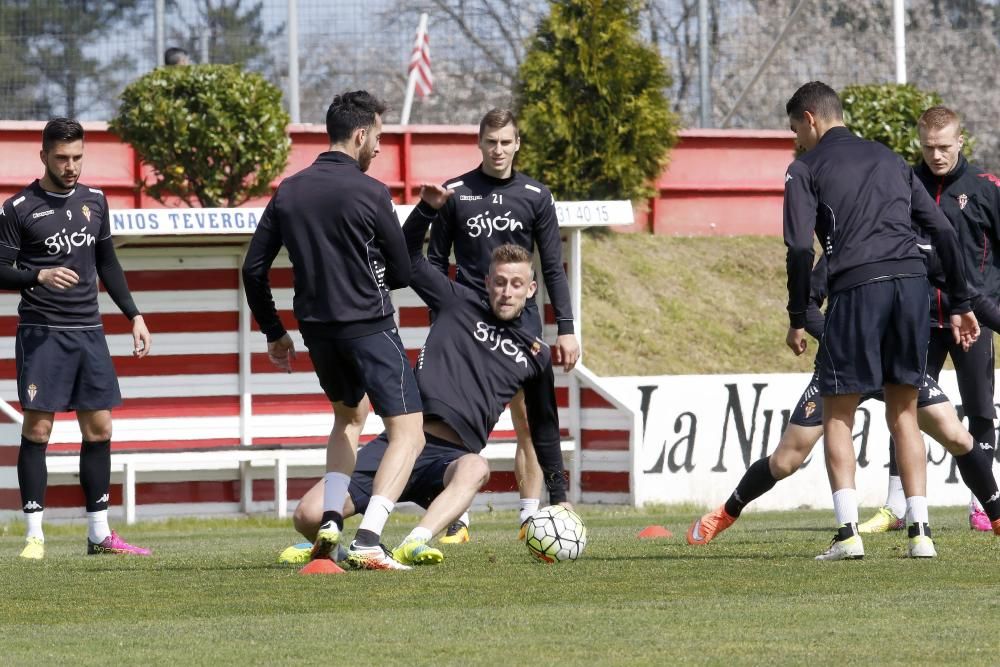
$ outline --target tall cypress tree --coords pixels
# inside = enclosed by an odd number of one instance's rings
[[[663,58],[655,48],[643,42],[639,35],[639,2],[635,0],[551,0],[549,16],[541,22],[518,74],[517,101],[520,130],[524,140],[519,156],[519,168],[546,183],[557,197],[568,199],[638,199],[652,195],[651,182],[660,175],[670,149],[677,141],[678,120],[671,111],[664,93],[672,83]]]

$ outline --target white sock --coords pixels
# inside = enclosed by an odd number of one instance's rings
[[[465,511],[458,519],[458,521],[462,522],[466,527],[470,526],[470,516],[468,511]]]
[[[394,507],[394,502],[383,496],[376,495],[371,497],[366,511],[358,530],[368,530],[380,536]]]
[[[925,524],[929,523],[929,516],[927,500],[925,496],[912,496],[906,498],[907,512],[907,525],[915,523]]]
[[[885,506],[889,508],[896,517],[903,517],[906,510],[906,499],[902,484],[901,477],[897,475],[889,475],[888,489]]]
[[[43,515],[44,511],[39,511],[35,512],[27,513],[24,514],[26,526],[26,538],[34,537],[44,541],[43,528],[42,530],[43,520]]]
[[[853,488],[844,488],[833,492],[833,500],[836,519],[839,526],[847,524],[856,524],[858,521],[858,510],[856,490]]]
[[[428,542],[433,536],[430,530],[420,526],[416,526],[403,541],[414,540],[422,542]]]
[[[350,481],[350,476],[339,472],[329,472],[324,475],[324,498],[323,511],[334,511],[342,514],[347,493]]]
[[[88,537],[91,542],[98,544],[111,535],[111,531],[108,521],[108,509],[92,512],[87,512],[88,528]]]
[[[969,508],[971,513],[982,512],[984,511],[981,504],[975,496],[974,494],[970,494],[970,504]]]
[[[539,499],[525,498],[520,499],[520,512],[519,523],[522,523],[532,516],[538,510],[540,502]]]

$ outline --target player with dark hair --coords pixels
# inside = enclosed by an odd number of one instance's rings
[[[139,358],[149,354],[151,336],[132,298],[111,237],[109,207],[103,191],[79,183],[84,154],[84,130],[76,120],[55,117],[43,129],[40,157],[46,173],[3,204],[0,214],[0,281],[5,288],[22,290],[15,343],[19,401],[24,414],[17,472],[28,537],[21,558],[41,560],[44,556],[43,514],[47,481],[46,452],[56,412],[75,411],[82,436],[80,459],[80,483],[84,493],[88,523],[87,554],[151,555],[147,549],[127,544],[108,525],[112,421],[111,409],[121,404],[120,390],[105,336],[98,304],[98,277],[120,311],[132,322],[133,352]]]
[[[863,543],[857,530],[858,512],[854,480],[856,466],[852,435],[855,412],[861,395],[884,388],[887,424],[896,444],[896,454],[906,494],[910,557],[934,557],[936,553],[930,534],[926,495],[926,453],[917,422],[917,394],[924,380],[929,330],[926,271],[913,223],[929,235],[940,257],[953,302],[952,329],[956,341],[968,347],[979,334],[959,253],[957,235],[906,163],[885,146],[858,138],[844,126],[841,103],[835,91],[819,81],[800,86],[785,107],[797,144],[806,151],[790,165],[785,178],[784,235],[787,251],[789,329],[785,341],[797,355],[806,351],[805,324],[814,254],[814,231],[828,260],[830,302],[818,356],[818,390],[822,396],[826,460],[839,531],[819,561],[863,558]]]
[[[797,403],[779,443],[773,453],[752,463],[731,495],[723,505],[695,520],[687,531],[687,543],[694,545],[706,545],[734,523],[747,505],[772,489],[777,482],[795,473],[801,467],[822,435],[823,405],[819,399],[818,378],[816,373]],[[992,524],[991,529],[1000,535],[1000,494],[991,471],[992,458],[986,451],[975,445],[973,437],[962,425],[951,403],[932,376],[927,375],[919,390],[917,401],[919,428],[942,444],[954,457],[963,480],[981,501]],[[805,328],[809,334],[818,340],[823,336],[824,318],[820,309],[826,297],[826,258],[821,256],[812,274],[812,286]],[[982,323],[1000,324],[1000,305],[977,293],[973,300],[974,312]],[[883,400],[883,392],[877,391],[863,395],[862,401],[872,398]]]
[[[486,296],[483,291],[493,249],[505,243],[513,243],[533,252],[537,248],[541,262],[542,272],[555,312],[558,334],[552,349],[553,362],[570,371],[579,359],[580,347],[574,333],[574,323],[568,283],[563,266],[561,238],[552,195],[545,186],[514,169],[514,160],[521,144],[515,115],[508,109],[492,109],[481,119],[477,141],[483,160],[477,168],[448,182],[445,187],[456,192],[442,207],[432,228],[428,254],[431,264],[447,275],[450,256],[454,247],[457,282]],[[523,395],[519,393],[510,404],[510,412],[517,437],[515,468],[521,499],[521,526],[538,507],[542,481],[531,443]],[[469,519],[466,513],[449,531],[443,541],[467,541]],[[526,306],[526,320],[541,337],[544,324],[533,296]]]
[[[964,139],[958,114],[942,105],[925,110],[917,122],[923,160],[915,169],[916,175],[957,231],[966,277],[971,287],[986,295],[1000,295],[1000,258],[993,250],[1000,241],[1000,179],[967,161],[962,154]],[[979,448],[990,451],[995,449],[994,365],[993,328],[983,328],[977,341],[966,350],[954,342],[950,330],[948,296],[942,289],[932,287],[930,301],[931,329],[927,360],[929,376],[938,378],[946,357],[950,356],[954,363],[963,410],[968,420],[968,428]],[[890,444],[890,475],[886,503],[871,519],[859,525],[859,533],[878,532],[901,528],[905,500],[892,447]],[[988,531],[992,528],[989,518],[974,496],[970,502],[969,524],[971,528]]]
[[[170,47],[165,50],[164,55],[164,65],[169,67],[172,66],[177,66],[190,65],[191,63],[190,57],[187,51],[180,47]]]
[[[420,523],[392,554],[404,564],[430,564],[442,561],[442,553],[426,543],[465,510],[489,476],[488,462],[479,455],[504,408],[517,392],[523,390],[534,446],[552,504],[565,503],[566,497],[551,353],[527,318],[526,302],[538,287],[533,277],[530,253],[521,246],[506,243],[494,249],[485,281],[488,296],[483,300],[478,291],[456,284],[432,267],[422,255],[423,239],[437,210],[452,193],[437,186],[422,186],[421,200],[403,227],[413,266],[411,286],[435,313],[435,322],[420,353],[416,374],[425,408],[424,431],[428,443],[417,462],[401,499],[413,501],[428,509]],[[345,513],[364,509],[370,495],[372,473],[385,449],[385,434],[361,448],[351,483]],[[306,493],[295,512],[295,526],[307,539],[313,540],[320,522],[320,484]]]
[[[330,145],[309,167],[283,180],[263,213],[242,266],[247,301],[268,342],[268,356],[276,366],[289,372],[296,353],[293,341],[282,325],[272,298],[268,276],[271,264],[283,245],[288,251],[294,278],[293,311],[319,380],[334,409],[334,424],[328,443],[322,523],[316,542],[316,556],[325,556],[337,547],[343,527],[343,503],[354,468],[358,442],[369,411],[369,400],[385,423],[389,444],[375,478],[369,506],[348,552],[348,565],[363,569],[404,569],[380,543],[381,532],[424,444],[420,394],[394,321],[390,290],[409,285],[411,270],[405,242],[387,187],[365,173],[378,152],[385,104],[363,90],[336,96],[327,111],[327,128]]]

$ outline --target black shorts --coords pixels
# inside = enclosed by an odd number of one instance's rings
[[[789,419],[789,423],[805,427],[821,427],[823,420],[823,408],[822,399],[819,393],[817,373],[814,373],[809,384],[799,400]],[[949,401],[948,397],[939,386],[936,380],[929,375],[925,376],[918,393],[917,405],[918,409]],[[884,394],[883,389],[862,395],[860,403],[870,399],[884,401]]]
[[[994,396],[995,384],[993,331],[981,326],[980,336],[967,352],[953,341],[951,328],[935,328],[931,330],[927,364],[929,374],[938,377],[946,356],[950,354],[955,367],[958,387],[962,402],[963,411],[966,416],[994,419],[996,415],[994,404]]]
[[[895,278],[866,283],[832,295],[827,311],[825,327],[818,354],[819,388],[821,395],[863,394],[879,390],[886,384],[908,385],[920,388],[926,370],[928,341],[930,328],[928,294],[926,278],[919,276]]]
[[[425,433],[426,444],[416,461],[406,486],[401,494],[398,502],[413,502],[426,509],[443,490],[445,473],[449,465],[470,452],[444,440]],[[371,497],[375,474],[388,446],[387,434],[384,432],[376,438],[359,449],[355,470],[351,477],[349,491],[356,513],[363,514],[367,507]]]
[[[376,413],[382,417],[390,417],[422,411],[422,404],[414,374],[397,330],[395,328],[357,338],[337,339],[302,334],[323,391],[331,402],[340,402],[355,408],[367,393]]]
[[[22,409],[45,412],[84,411],[111,409],[122,403],[119,385],[105,336],[102,327],[82,329],[54,329],[43,326],[19,325],[15,337],[18,396]]]

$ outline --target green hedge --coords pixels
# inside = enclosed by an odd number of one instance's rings
[[[212,207],[231,207],[270,192],[270,183],[285,170],[291,142],[285,131],[290,119],[281,107],[281,91],[257,74],[246,72],[234,65],[192,65],[159,68],[131,83],[122,94],[119,112],[108,126],[123,140],[133,146],[143,161],[155,170],[153,181],[138,184],[147,194],[158,201],[176,197],[193,206]]]

